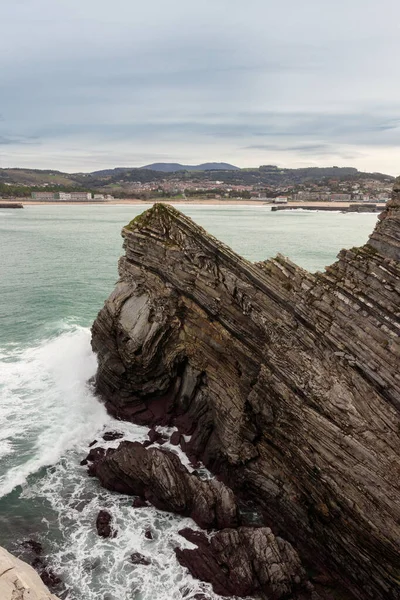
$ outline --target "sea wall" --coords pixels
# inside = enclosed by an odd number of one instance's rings
[[[400,181],[396,182],[392,199],[366,246],[340,252],[337,262],[322,273],[310,274],[281,256],[255,265],[245,260],[173,208],[157,204],[123,229],[125,255],[119,260],[119,281],[93,325],[92,345],[99,359],[95,386],[112,414],[144,425],[166,424],[176,426],[182,435],[181,446],[190,456],[199,458],[241,497],[259,509],[264,524],[293,544],[306,564],[326,570],[359,600],[398,600],[400,596],[400,473],[399,468],[400,334]]]

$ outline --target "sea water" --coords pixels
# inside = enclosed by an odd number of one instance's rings
[[[119,431],[129,440],[145,440],[149,429],[113,420],[95,396],[88,382],[96,370],[96,359],[90,348],[90,326],[117,279],[117,261],[122,251],[120,233],[122,227],[147,206],[27,206],[24,210],[0,210],[0,544],[16,554],[21,554],[21,541],[32,538],[42,542],[50,567],[61,576],[65,587],[64,597],[70,600],[190,600],[203,591],[211,598],[217,598],[206,584],[195,581],[177,562],[174,551],[175,546],[192,547],[177,533],[185,526],[196,527],[193,522],[152,508],[132,509],[130,498],[103,490],[95,479],[90,479],[80,462],[88,452],[88,444],[95,440],[98,445],[115,447],[120,441],[104,443],[101,436],[107,430]],[[180,206],[180,209],[240,254],[252,261],[264,260],[280,252],[304,268],[316,271],[333,262],[340,248],[365,244],[376,222],[376,215],[302,211],[274,212],[263,206]],[[97,536],[95,525],[97,514],[103,508],[111,511],[118,536],[105,540]],[[140,552],[152,561],[149,566],[131,564],[130,554]],[[150,528],[154,540],[147,539],[144,534]]]

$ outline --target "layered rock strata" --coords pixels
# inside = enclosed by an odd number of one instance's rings
[[[322,273],[310,274],[281,256],[259,264],[249,263],[170,206],[156,205],[123,229],[125,256],[119,260],[119,281],[93,325],[92,345],[100,361],[95,384],[113,415],[142,424],[174,424],[184,437],[183,450],[202,459],[211,470],[220,474],[236,493],[255,503],[263,512],[265,524],[294,544],[305,561],[329,569],[358,599],[398,600],[400,596],[400,440],[400,344],[400,180],[396,182],[392,199],[366,246],[341,252],[337,262]]]
[[[182,464],[176,454],[156,448],[146,449],[141,443],[125,441],[119,445],[118,449],[109,451],[95,458],[90,470],[92,475],[96,475],[104,487],[111,490],[140,497],[147,500],[160,509],[191,517],[200,527],[221,529],[227,527],[235,527],[238,523],[238,510],[233,492],[218,480],[202,481],[195,475],[190,474]]]
[[[209,539],[203,534],[189,530],[180,531],[182,535],[198,547],[194,549],[175,549],[179,562],[190,570],[195,577],[213,584],[215,592],[223,596],[237,596],[244,597],[256,594],[261,598],[270,599],[293,597],[312,598],[313,588],[307,581],[305,572],[297,554],[289,543],[274,535],[269,528],[252,528],[240,527],[236,529],[228,529],[218,532]]]
[[[4,549],[0,547],[0,596],[1,600],[58,600],[55,596],[51,594],[34,569],[22,561],[12,555]]]

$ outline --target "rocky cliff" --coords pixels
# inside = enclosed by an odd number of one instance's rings
[[[400,599],[400,418],[400,180],[396,180],[392,199],[366,246],[341,251],[337,262],[321,273],[310,274],[281,256],[255,265],[243,259],[175,209],[159,203],[123,228],[125,255],[119,262],[119,281],[93,325],[92,346],[98,356],[97,389],[112,414],[142,424],[169,424],[179,428],[184,452],[200,459],[238,495],[260,511],[262,523],[294,545],[306,566],[326,570],[358,599]]]
[[[58,600],[55,596],[50,593],[34,569],[22,561],[12,555],[4,549],[0,547],[0,596],[1,600]]]

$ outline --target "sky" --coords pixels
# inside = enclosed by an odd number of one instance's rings
[[[394,0],[201,0],[12,0],[0,0],[0,167],[50,168],[70,172],[89,171],[120,166],[133,167],[155,162],[179,162],[187,164],[222,160],[243,167],[276,164],[283,167],[324,166],[353,166],[363,170],[400,175],[400,1]]]

